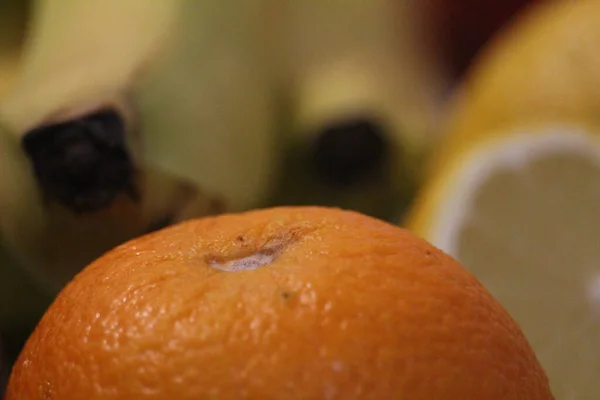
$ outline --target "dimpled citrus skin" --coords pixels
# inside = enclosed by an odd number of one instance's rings
[[[459,263],[405,230],[354,212],[314,207],[283,207],[200,219],[176,225],[123,244],[91,264],[62,291],[34,331],[13,369],[6,400],[61,399],[392,399],[507,399],[552,400],[547,379],[519,327],[490,295]],[[214,268],[258,252],[272,262],[260,268],[233,272]]]

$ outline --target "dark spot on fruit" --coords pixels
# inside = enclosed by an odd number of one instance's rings
[[[135,168],[126,144],[126,129],[124,120],[115,109],[105,109],[67,121],[38,127],[24,134],[22,145],[31,162],[43,196],[46,201],[55,201],[78,214],[98,211],[109,206],[118,195],[124,194],[135,200],[139,200],[139,193],[135,181]]]
[[[244,237],[240,235],[241,236],[237,236],[236,240],[239,242],[243,242],[244,241]]]
[[[389,151],[385,129],[378,121],[372,118],[359,117],[337,121],[325,127],[317,133],[312,155],[312,160],[317,176],[327,184],[337,187],[345,187],[359,183],[380,171],[385,166]]]
[[[292,297],[292,293],[287,291],[282,291],[281,294],[282,299],[287,300],[291,298]]]

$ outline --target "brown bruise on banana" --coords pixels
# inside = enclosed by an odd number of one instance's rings
[[[100,110],[107,109],[116,111],[121,117],[125,124],[124,128],[127,133],[126,140],[128,150],[133,160],[138,164],[142,154],[141,153],[142,146],[140,133],[138,128],[139,124],[139,118],[133,106],[133,102],[128,95],[119,94],[113,95],[100,96],[93,101],[83,102],[73,107],[64,108],[54,112],[36,124],[37,126],[55,124],[65,122],[76,119],[80,117]],[[20,130],[22,136],[34,127],[30,126]]]
[[[137,117],[131,103],[124,97],[115,97],[104,101],[85,104],[58,112],[46,119],[43,124],[61,123],[103,109],[112,109],[120,114],[125,124],[127,150],[130,154],[134,167],[134,184],[138,193],[137,197],[133,198],[125,192],[117,194],[108,206],[93,212],[77,213],[54,201],[42,202],[44,213],[44,219],[35,238],[31,240],[32,245],[30,259],[56,289],[72,278],[74,274],[103,253],[124,242],[138,236],[190,218],[212,215],[224,212],[226,208],[224,201],[176,177],[151,168],[142,166],[142,146]]]
[[[68,121],[93,112],[104,109],[111,109],[117,112],[122,118],[125,124],[127,150],[130,154],[136,169],[136,186],[143,189],[144,193],[141,207],[143,218],[146,222],[145,232],[164,227],[166,223],[161,224],[160,221],[169,221],[168,224],[195,217],[209,215],[223,212],[227,209],[224,202],[216,196],[211,196],[191,184],[182,181],[173,176],[149,168],[139,167],[142,163],[142,144],[139,119],[132,99],[127,96],[120,95],[106,98],[102,101],[84,104],[58,112],[46,120],[43,124],[53,124]],[[131,204],[125,206],[127,199],[120,195],[115,206],[111,206],[101,214],[111,213],[110,209],[115,209],[131,207]]]
[[[37,184],[45,206],[52,202],[57,202],[79,214],[95,213],[109,206],[121,192],[125,192],[135,201],[139,201],[139,189],[135,176],[139,168],[141,155],[141,143],[134,109],[126,91],[112,94],[99,94],[91,101],[83,101],[50,113],[39,122],[20,131],[22,148],[27,155],[36,177]],[[90,185],[86,183],[91,181],[96,183]]]

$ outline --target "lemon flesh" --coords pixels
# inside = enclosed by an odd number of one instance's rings
[[[464,155],[456,168],[427,193],[436,198],[417,205],[416,216],[409,224],[415,231],[462,262],[492,293],[520,324],[546,370],[557,399],[600,399],[600,386],[596,379],[600,368],[600,135],[589,135],[582,129],[567,127],[547,127],[534,132],[512,132],[506,139],[491,141]],[[417,216],[426,211],[427,217]]]

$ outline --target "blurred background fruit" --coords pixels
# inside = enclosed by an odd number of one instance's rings
[[[427,30],[421,22],[426,18],[413,0],[375,0],[367,2],[346,2],[335,0],[317,2],[289,2],[282,8],[285,22],[276,53],[281,59],[281,87],[284,107],[281,114],[284,143],[284,163],[279,186],[270,204],[311,204],[334,205],[357,210],[385,219],[392,219],[399,203],[407,203],[412,196],[418,183],[422,158],[435,138],[437,121],[443,104],[441,98],[446,89],[447,79],[431,48],[426,46]]]
[[[138,113],[143,164],[169,174],[213,198],[223,206],[217,211],[239,211],[263,205],[270,193],[277,177],[281,158],[276,135],[275,84],[271,72],[270,25],[265,24],[265,20],[270,20],[271,3],[265,0],[200,2],[192,0],[186,0],[181,3],[171,34],[171,38],[139,79],[132,93],[133,101]],[[175,214],[172,223],[201,213],[177,215],[176,210],[168,210]]]
[[[135,235],[146,232],[134,224],[141,218],[133,206],[121,197],[114,201],[113,184],[115,174],[119,185],[131,172],[122,156],[122,124],[114,112],[97,112],[96,106],[114,107],[119,86],[135,68],[134,64],[148,52],[148,23],[164,17],[158,1],[150,11],[159,9],[160,18],[140,6],[140,1],[106,2],[89,1],[84,3],[40,0],[31,3],[32,8],[26,22],[17,79],[0,100],[0,231],[3,249],[12,263],[3,263],[0,274],[11,279],[2,280],[3,307],[0,325],[5,332],[33,326],[50,299],[80,268],[106,250]],[[86,213],[94,200],[98,200],[99,213]],[[149,30],[160,36],[160,23],[154,23]],[[104,149],[105,163],[99,162],[97,148]],[[106,20],[112,20],[111,34],[106,34]],[[133,22],[137,36],[133,35],[130,26]]]
[[[431,163],[428,181],[418,198],[406,225],[459,260],[481,280],[519,322],[549,375],[555,396],[560,399],[600,399],[600,386],[595,378],[600,368],[600,241],[600,121],[597,116],[600,102],[600,55],[597,44],[600,39],[600,0],[547,2],[530,9],[486,51],[473,68],[455,100],[443,140],[437,147]]]
[[[16,356],[23,342],[50,300],[42,295],[9,255],[6,248],[6,244],[0,240],[0,398],[2,397],[4,385],[10,369],[11,362]],[[2,0],[0,4],[0,101],[12,88],[18,78],[20,61],[27,28],[27,23],[31,10],[31,2],[23,0]]]
[[[439,51],[452,76],[459,78],[466,72],[474,59],[482,48],[517,15],[530,5],[550,0],[421,0],[420,5],[425,8],[433,34],[433,41],[435,48]]]
[[[8,91],[16,79],[21,52],[27,26],[27,22],[31,9],[31,2],[26,0],[2,0],[0,3],[0,14],[2,17],[2,22],[0,25],[0,99]]]
[[[183,219],[230,210],[246,209],[261,204],[275,173],[274,133],[271,128],[272,106],[265,57],[260,50],[263,9],[260,2],[210,4],[196,1],[94,0],[78,2],[38,0],[29,27],[21,73],[13,90],[3,98],[0,109],[4,131],[0,177],[0,193],[3,216],[0,225],[7,250],[38,284],[50,293],[56,293],[80,268],[110,248],[130,238]],[[107,32],[104,25],[111,20],[111,30]]]
[[[114,399],[167,398],[190,400],[213,398],[238,399],[420,399],[553,400],[545,374],[517,324],[483,286],[457,262],[423,240],[394,225],[352,212],[316,207],[283,207],[191,220],[132,241],[104,255],[80,273],[58,296],[28,341],[13,371],[5,400],[39,399],[40,388],[54,398]]]

